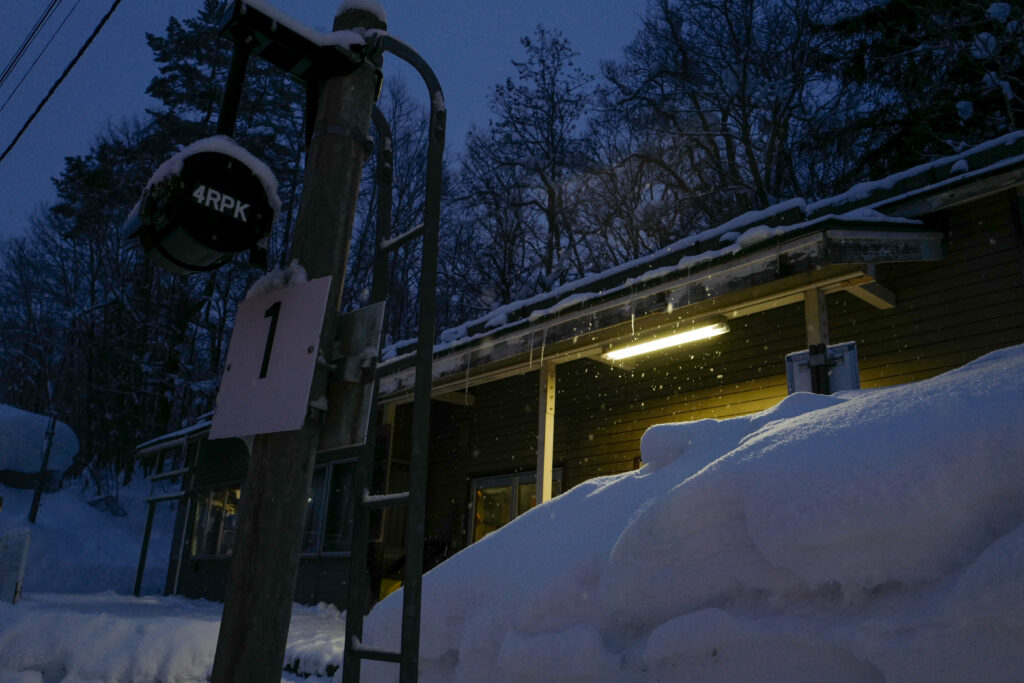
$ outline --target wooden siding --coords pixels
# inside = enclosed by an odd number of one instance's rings
[[[897,294],[896,308],[882,311],[843,291],[827,296],[831,341],[857,341],[862,387],[871,388],[924,379],[959,366],[991,350],[1024,342],[1024,283],[1020,232],[1015,193],[1005,192],[928,217],[926,223],[946,233],[947,257],[943,262],[881,265],[877,270],[877,281]],[[802,304],[794,304],[729,321],[731,331],[723,336],[656,354],[637,362],[632,369],[617,368],[590,359],[558,365],[554,457],[554,467],[562,468],[564,490],[590,478],[631,470],[639,463],[641,435],[651,424],[737,416],[770,408],[786,395],[785,354],[806,348]],[[533,470],[536,466],[538,376],[536,368],[517,376],[471,388],[472,408],[433,403],[427,524],[427,537],[447,540],[450,553],[465,544],[471,478]],[[407,419],[398,419],[399,432],[407,428]]]
[[[872,388],[925,379],[962,365],[990,351],[1024,341],[1024,280],[1021,269],[1020,227],[1018,223],[1015,194],[1008,192],[934,215],[928,220],[946,233],[947,258],[942,262],[879,267],[878,280],[898,295],[895,309],[878,311],[853,298],[840,294],[829,298],[830,319],[833,341],[857,341],[862,387]]]
[[[896,308],[880,311],[844,291],[827,296],[831,341],[857,341],[862,387],[871,388],[924,379],[959,366],[991,350],[1024,342],[1024,252],[1015,193],[1005,192],[928,217],[927,224],[946,233],[947,258],[942,262],[878,266],[877,280],[896,294]],[[770,408],[786,395],[785,354],[806,348],[802,302],[728,321],[731,329],[726,335],[642,358],[630,370],[591,360],[577,360],[557,366],[554,466],[563,472],[563,491],[589,478],[632,470],[639,464],[641,435],[651,424],[732,417]],[[473,401],[468,407],[437,401],[433,402],[426,527],[428,567],[466,544],[471,479],[534,470],[536,464],[539,357],[532,370],[467,390]],[[344,605],[347,559],[306,557],[301,560],[295,599],[300,601],[329,600]],[[227,562],[223,560],[190,560],[182,573],[181,592],[192,597],[222,598]],[[411,404],[396,408],[388,492],[404,489],[410,445]],[[235,451],[205,455],[195,481],[199,488],[241,478],[246,460]],[[391,510],[382,537],[383,563],[400,558],[404,514]]]
[[[248,449],[241,439],[232,438],[228,439],[204,440],[200,444],[199,461],[196,467],[195,480],[194,484],[197,489],[207,488],[229,482],[235,482],[243,480],[247,470],[249,454]]]

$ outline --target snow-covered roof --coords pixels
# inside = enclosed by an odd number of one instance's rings
[[[811,203],[797,197],[762,210],[747,212],[715,227],[691,235],[647,255],[583,277],[546,292],[499,307],[485,315],[443,331],[434,349],[435,357],[489,345],[495,339],[541,327],[554,316],[571,309],[583,315],[620,295],[648,290],[701,272],[705,278],[715,277],[712,268],[757,253],[766,252],[807,234],[842,231],[845,239],[876,238],[883,234],[923,234],[929,231],[915,217],[973,197],[1017,184],[1024,180],[1024,131],[1016,131],[953,155],[929,162],[875,181],[861,183],[836,196]],[[402,371],[412,363],[414,340],[404,340],[385,348],[380,369],[385,374]]]
[[[139,444],[135,447],[137,452],[149,451],[164,447],[203,431],[209,430],[212,422],[213,412],[202,415],[196,421],[178,430],[161,435],[155,438]]]
[[[29,473],[39,471],[49,419],[47,416],[26,411],[0,403],[0,469],[8,469]],[[74,456],[79,452],[79,442],[72,429],[63,422],[57,421],[47,469],[62,472],[71,466]]]

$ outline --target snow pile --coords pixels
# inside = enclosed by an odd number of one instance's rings
[[[755,416],[655,426],[642,439],[643,469],[589,481],[530,511],[447,561],[425,577],[420,680],[426,681],[841,681],[1024,680],[1024,436],[1018,426],[1024,407],[1024,351],[1024,346],[999,351],[932,380],[883,390],[848,392],[838,396],[795,395]],[[29,584],[27,596],[16,606],[0,604],[0,675],[0,680],[205,681],[212,664],[221,605],[178,598],[42,595]],[[334,609],[295,607],[286,658],[294,674],[338,681],[345,622]],[[47,497],[39,519],[56,519],[64,526],[68,575],[89,563],[74,537],[102,538],[128,556],[131,543],[115,538],[109,516],[93,517],[66,491]],[[366,622],[365,643],[394,650],[399,644],[401,597],[395,593],[376,607]],[[396,665],[363,663],[364,680],[396,680]]]
[[[336,15],[340,15],[345,12],[350,11],[362,11],[372,15],[384,23],[388,22],[385,10],[377,0],[344,0],[338,8]]]
[[[1024,463],[1024,346],[994,353],[929,381],[877,391],[849,392],[840,396],[792,395],[772,409],[752,416],[653,427],[643,438],[643,469],[581,484],[459,553],[425,576],[421,659],[422,681],[499,680],[1024,680]],[[376,607],[367,620],[364,642],[377,647],[397,648],[402,597],[393,595]],[[393,665],[367,665],[371,680],[392,680]]]
[[[7,469],[28,473],[37,473],[40,469],[46,431],[49,423],[49,417],[22,410],[8,405],[0,404],[0,470]],[[63,473],[71,464],[79,449],[79,443],[77,437],[68,425],[58,420],[48,463],[48,469]]]
[[[189,600],[178,597],[154,597],[136,598],[107,593],[95,595],[29,595],[15,606],[0,603],[0,680],[43,681],[206,681],[210,677],[223,605],[202,600]],[[345,621],[337,610],[328,606],[306,607],[294,606],[285,660],[294,664],[299,674],[327,675],[322,659],[329,655],[340,661]]]
[[[90,506],[81,480],[73,481],[59,491],[43,494],[35,524],[29,524],[28,517],[34,491],[0,486],[0,495],[4,500],[0,518],[0,535],[10,530],[29,527],[31,531],[28,562],[24,582],[24,590],[38,592],[85,592],[111,590],[123,593],[130,593],[134,586],[148,506],[145,500],[149,495],[150,483],[138,478],[132,485],[119,490],[117,501],[126,516],[120,516]],[[143,584],[143,593],[162,592],[166,575],[174,516],[171,503],[165,502],[157,505]]]
[[[246,298],[253,298],[264,294],[283,289],[287,287],[304,283],[308,281],[307,273],[297,260],[293,260],[287,268],[269,271],[257,280],[247,291]]]

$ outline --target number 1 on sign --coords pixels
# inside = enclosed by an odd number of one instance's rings
[[[281,307],[281,301],[277,301],[265,311],[264,316],[271,318],[263,357],[259,376],[260,380],[266,377],[277,325],[279,315]]]

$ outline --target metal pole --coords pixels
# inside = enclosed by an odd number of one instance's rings
[[[422,263],[419,298],[417,353],[413,410],[409,497],[407,519],[405,577],[403,589],[403,612],[400,681],[408,683],[418,680],[418,669],[427,477],[428,471],[433,349],[436,306],[436,272],[444,142],[446,126],[446,110],[444,96],[435,74],[423,59],[408,46],[391,36],[384,36],[384,49],[406,61],[418,71],[427,86],[431,105],[429,129]]]
[[[369,582],[366,574],[369,552],[369,511],[366,506],[353,501],[353,532],[346,606],[346,648],[343,663],[343,681],[358,681],[361,673],[361,658],[353,653],[352,644],[362,639],[364,617],[370,605]],[[372,119],[377,135],[377,222],[376,249],[371,290],[371,303],[377,303],[386,300],[388,285],[388,253],[379,247],[389,235],[392,209],[393,151],[390,127],[380,108],[374,107]],[[376,452],[376,430],[379,381],[375,381],[372,393],[370,418],[365,445],[359,450],[359,460],[354,474],[353,489],[357,493],[370,488]]]
[[[234,136],[235,126],[241,96],[241,92],[250,51],[248,45],[236,42],[233,49],[231,62],[222,100],[220,113],[217,123],[217,133],[229,136]]]
[[[39,475],[30,510],[29,518],[29,522],[35,524],[48,467],[48,462],[50,455],[55,432],[56,419],[55,415],[51,413],[45,435],[43,453]]]
[[[256,437],[241,502],[238,531],[211,680],[215,682],[278,683],[282,672],[299,558],[302,526],[318,443],[322,412],[311,408],[301,430]],[[332,275],[329,304],[320,339],[320,349],[328,355],[333,342],[365,151],[364,145],[369,136],[370,112],[377,93],[380,56],[372,53],[354,72],[324,80],[308,156],[301,207],[291,256],[304,267],[310,279]],[[387,29],[374,14],[360,10],[348,10],[335,17],[334,30],[359,28]],[[310,395],[314,399],[326,395],[328,367],[318,363]]]

